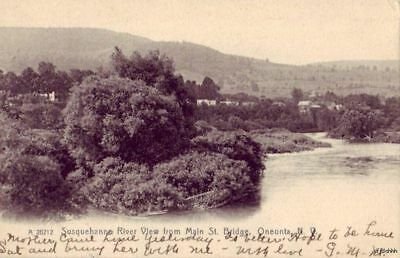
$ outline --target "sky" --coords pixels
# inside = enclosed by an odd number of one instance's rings
[[[208,46],[225,53],[264,59],[268,58],[271,62],[294,64],[302,64],[322,61],[351,60],[399,59],[399,40],[400,36],[399,23],[400,13],[399,8],[400,0],[0,0],[0,26],[13,27],[86,27],[103,28],[121,32],[125,32],[159,41],[186,41]]]

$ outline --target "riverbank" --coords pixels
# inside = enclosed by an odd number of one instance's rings
[[[154,167],[152,171],[153,177],[147,180],[124,180],[113,187],[123,189],[119,196],[102,186],[108,185],[110,169],[118,173],[119,165],[115,169],[113,164],[119,161],[114,159],[104,160],[102,164],[107,164],[103,171],[97,171],[96,177],[89,180],[82,193],[77,192],[77,197],[85,197],[90,202],[88,206],[103,212],[110,213],[124,214],[132,216],[146,216],[174,211],[184,211],[215,208],[243,201],[248,202],[259,199],[259,182],[261,178],[262,160],[263,154],[297,152],[311,150],[320,147],[330,147],[329,143],[324,143],[300,133],[294,133],[284,129],[265,129],[249,132],[228,132],[214,131],[193,140],[192,144],[196,147],[193,151],[179,156]],[[96,192],[90,190],[95,179],[102,184],[96,184]],[[124,206],[123,200],[130,200],[133,204],[128,207]],[[231,182],[219,180],[229,174]],[[150,189],[161,189],[165,191],[160,194]],[[138,190],[129,190],[131,185],[137,185]],[[133,200],[132,195],[138,193],[138,200]],[[195,183],[202,187],[198,189],[193,187]],[[87,214],[84,207],[82,207],[82,213]],[[163,201],[152,202],[153,198]],[[148,188],[155,185],[159,187]],[[122,173],[119,177],[126,175]],[[147,196],[141,193],[146,192]],[[262,146],[257,146],[257,142]]]
[[[315,148],[326,147],[330,147],[332,146],[328,143],[315,140],[303,134],[299,133],[294,133],[289,131],[285,129],[277,128],[278,129],[272,128],[274,129],[267,129],[257,130],[250,132],[251,137],[256,141],[261,144],[263,152],[267,154],[276,153],[288,153],[314,150]]]
[[[375,137],[371,138],[370,142],[379,143],[395,143],[400,144],[400,132],[398,131],[392,131],[388,132],[379,132]]]
[[[335,139],[344,139],[351,143],[389,143],[400,144],[400,131],[377,131],[373,137],[356,138],[354,137],[342,137],[334,132],[332,132],[328,133],[328,136]]]

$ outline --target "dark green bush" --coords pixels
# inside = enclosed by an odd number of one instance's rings
[[[154,176],[157,181],[161,181],[173,187],[186,198],[191,198],[202,194],[207,193],[207,206],[216,205],[223,202],[228,203],[235,200],[247,197],[250,192],[257,190],[257,186],[250,180],[250,170],[246,162],[230,159],[224,154],[205,152],[192,152],[175,158],[168,162],[157,165],[154,169]]]
[[[59,137],[56,133],[44,130],[31,130],[20,123],[20,121],[10,118],[0,113],[0,182],[8,207],[18,213],[35,214],[39,215],[49,214],[53,212],[62,211],[69,209],[70,188],[64,177],[74,165],[68,154],[59,141]]]
[[[36,214],[41,215],[64,210],[68,210],[69,188],[60,173],[60,166],[50,158],[46,156],[20,155],[12,155],[7,158],[7,163],[3,168],[8,175],[6,185],[10,186],[6,193],[8,196],[8,201],[11,209],[17,213]]]
[[[179,210],[186,209],[187,205],[185,200],[183,197],[181,192],[179,192],[172,186],[156,180],[148,180],[150,181],[143,182],[133,187],[131,186],[125,193],[122,200],[126,209],[132,213],[156,212],[160,211],[173,210]]]
[[[109,211],[128,213],[133,214],[156,210],[173,209],[180,205],[181,199],[179,193],[174,189],[163,183],[152,180],[151,175],[147,166],[142,165],[135,163],[127,163],[118,158],[114,158],[108,157],[94,167],[94,176],[88,179],[81,192],[89,201],[93,205],[99,208]]]
[[[213,131],[204,136],[199,136],[193,139],[192,140],[192,148],[206,152],[208,151],[225,154],[229,158],[234,160],[245,161],[249,168],[249,176],[252,182],[256,183],[260,180],[264,166],[263,161],[264,155],[260,144],[256,142],[244,132],[227,132]]]
[[[198,120],[194,125],[196,133],[196,135],[205,135],[211,131],[213,130],[217,130],[216,128],[210,125],[210,124],[203,120]]]
[[[182,110],[172,96],[164,96],[157,89],[150,87],[139,81],[133,81],[129,79],[114,78],[102,79],[97,77],[86,80],[78,87],[73,88],[71,97],[65,110],[65,122],[66,126],[64,138],[72,154],[76,159],[79,165],[86,164],[91,167],[106,157],[118,157],[127,162],[135,162],[153,165],[159,162],[173,157],[186,148],[189,143]]]

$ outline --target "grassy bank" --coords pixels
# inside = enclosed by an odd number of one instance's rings
[[[264,129],[260,130],[255,130],[250,133],[253,139],[258,142],[262,145],[262,150],[266,153],[288,153],[312,150],[319,147],[328,147],[332,146],[328,143],[320,142],[313,139],[300,133],[294,133],[289,131],[285,129]]]
[[[344,137],[339,134],[335,132],[329,132],[328,136],[333,138],[340,139],[344,139],[352,143],[393,143],[400,144],[400,131],[376,131],[373,137],[367,137],[360,138],[345,136]]]
[[[377,135],[374,140],[377,142],[391,143],[395,143],[400,144],[400,131],[396,131],[398,132],[383,132]]]

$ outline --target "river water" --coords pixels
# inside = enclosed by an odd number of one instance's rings
[[[111,228],[118,226],[129,228],[139,228],[144,226],[154,228],[200,227],[206,229],[211,226],[222,229],[245,230],[256,233],[259,228],[272,229],[288,229],[292,232],[299,227],[306,228],[314,227],[323,234],[325,240],[330,229],[337,228],[342,235],[348,225],[362,233],[371,221],[376,221],[376,229],[383,232],[394,232],[395,238],[388,242],[384,239],[364,243],[365,239],[358,240],[360,245],[365,244],[365,253],[373,246],[391,248],[400,248],[399,236],[400,226],[400,144],[356,144],[328,138],[322,133],[307,134],[317,140],[329,142],[333,147],[297,153],[269,155],[265,162],[266,168],[261,189],[261,199],[260,203],[206,210],[175,213],[144,217],[132,217],[120,215],[93,214],[61,223],[70,227],[82,228],[86,227]],[[325,257],[320,253],[309,253],[306,257]],[[345,249],[347,243],[343,242],[340,248]],[[221,255],[221,257],[232,257],[229,255]]]
[[[199,221],[218,220],[239,222],[254,221],[262,221],[279,224],[290,222],[296,224],[311,224],[324,219],[329,216],[339,222],[372,218],[395,222],[399,226],[400,211],[400,144],[370,143],[347,143],[341,140],[327,138],[324,133],[306,134],[319,141],[329,142],[332,146],[331,148],[319,148],[315,150],[297,153],[279,154],[269,155],[265,164],[266,168],[263,180],[261,193],[262,199],[259,205],[246,205],[238,207],[228,207],[205,211],[163,215],[156,219],[165,220],[174,219],[189,221]]]
[[[124,221],[148,221],[171,224],[182,223],[213,223],[231,225],[247,225],[261,222],[273,227],[284,226],[291,227],[313,225],[319,224],[323,227],[336,224],[341,225],[367,223],[373,220],[378,220],[386,224],[395,226],[400,229],[400,144],[372,143],[350,143],[340,140],[327,138],[324,133],[306,134],[317,140],[328,142],[333,146],[329,148],[320,148],[310,151],[295,153],[269,155],[265,163],[266,168],[261,190],[261,202],[256,205],[252,204],[201,211],[192,211],[140,218],[136,217],[124,217]],[[121,215],[115,215],[114,219],[121,219]]]

